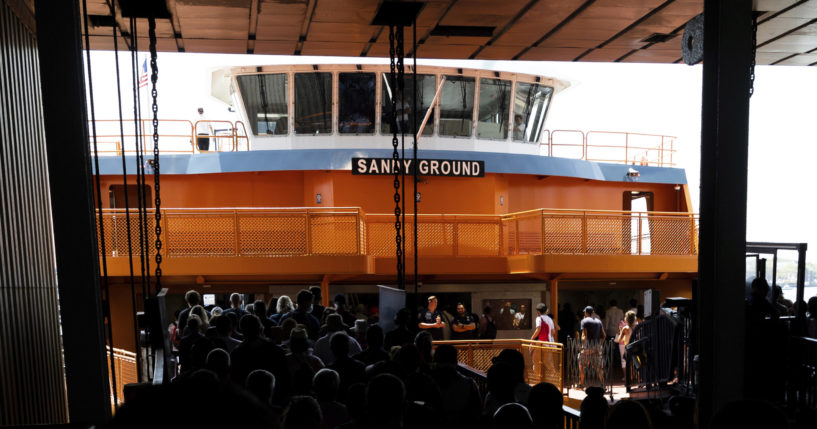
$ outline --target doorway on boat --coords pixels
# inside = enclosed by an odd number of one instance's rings
[[[638,255],[649,255],[651,251],[650,228],[649,216],[648,212],[652,212],[654,208],[654,192],[630,191],[623,192],[623,210],[629,213],[623,221],[623,237],[624,241],[623,245],[627,253]]]

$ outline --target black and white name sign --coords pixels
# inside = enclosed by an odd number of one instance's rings
[[[417,159],[418,175],[427,176],[485,177],[484,161],[470,160]],[[414,161],[410,159],[400,160],[389,158],[352,158],[352,175],[392,175],[404,171],[408,175],[414,174]]]

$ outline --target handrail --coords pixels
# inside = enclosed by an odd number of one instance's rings
[[[653,255],[697,255],[697,215],[693,213],[659,212],[635,212],[603,210],[537,209],[509,214],[419,214],[418,219],[418,249],[422,255],[432,257],[472,257],[559,254]],[[393,257],[393,214],[368,214],[356,207],[298,207],[264,208],[243,207],[239,208],[188,208],[163,210],[164,245],[162,250],[164,257],[244,256],[257,257],[328,255],[363,255],[377,257]],[[127,223],[123,221],[125,209],[104,209],[103,213],[106,235],[106,254],[113,257],[127,255]],[[406,240],[412,241],[413,229],[406,230]],[[131,236],[135,239],[139,229],[131,227]],[[408,214],[406,221],[413,222],[412,214]],[[413,254],[413,247],[407,247],[406,251]],[[131,239],[131,246],[140,241]]]
[[[674,159],[676,137],[656,134],[610,131],[588,131],[561,129],[551,130],[543,129],[542,133],[543,139],[538,145],[541,155],[585,160],[596,162],[608,162],[647,166],[670,167],[675,166]],[[161,150],[168,153],[200,153],[196,145],[197,127],[200,123],[217,124],[224,124],[229,127],[229,134],[209,133],[206,137],[220,141],[229,139],[229,143],[218,145],[216,151],[251,151],[250,136],[244,122],[210,119],[193,122],[179,119],[160,119],[160,141],[178,140],[176,145]],[[104,145],[114,145],[113,149],[101,148],[99,154],[117,154],[135,152],[135,149],[128,149],[135,137],[132,126],[125,126],[125,130],[132,130],[122,136],[119,132],[119,119],[97,120],[97,125],[116,124],[116,128],[108,132],[104,130],[98,131],[97,140]],[[146,136],[145,142],[150,142],[152,120],[142,118],[141,123],[142,134]],[[167,132],[166,124],[183,123],[188,125],[184,133]],[[520,143],[509,137],[508,142]],[[152,144],[147,144],[146,149],[152,149]],[[132,124],[132,118],[123,121]],[[599,142],[595,140],[611,140],[606,142]],[[124,136],[126,143],[120,142]],[[178,147],[183,143],[184,149]]]

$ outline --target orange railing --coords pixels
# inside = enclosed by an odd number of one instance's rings
[[[116,380],[115,387],[117,394],[117,399],[119,404],[124,403],[124,387],[126,384],[139,382],[137,375],[137,367],[136,354],[132,352],[123,349],[113,348],[114,365]],[[109,371],[109,383],[113,385],[111,378],[110,363],[110,347],[106,347],[107,359]],[[111,401],[113,401],[113,394],[111,394]]]
[[[563,386],[562,357],[563,345],[559,343],[527,340],[523,339],[494,339],[496,340],[434,341],[433,346],[437,346],[446,344],[451,345],[457,350],[459,363],[465,364],[473,370],[486,374],[488,370],[493,364],[492,359],[500,354],[503,349],[514,349],[520,352],[525,360],[525,369],[524,373],[525,381],[531,385],[543,382],[551,383],[561,390]]]
[[[502,216],[504,247],[507,255],[532,254],[571,254],[682,255],[697,254],[697,215],[690,213],[666,212],[635,212],[594,210],[539,209]]]
[[[158,125],[160,140],[160,150],[164,153],[200,153],[196,145],[197,135],[196,131],[199,124],[205,124],[208,131],[210,142],[211,151],[230,151],[249,150],[249,140],[245,125],[240,121],[235,122],[215,120],[198,121],[194,123],[188,120],[161,119]],[[149,154],[153,152],[153,134],[154,130],[152,120],[142,119],[134,127],[134,120],[124,120],[120,129],[120,120],[98,120],[91,124],[96,126],[96,136],[97,150],[100,155],[121,155],[123,151],[127,154],[136,152],[137,137],[141,137],[144,154]],[[89,141],[92,153],[94,148],[93,129],[89,128]]]
[[[418,250],[424,256],[506,256],[527,254],[697,255],[697,214],[662,212],[591,211],[555,209],[539,209],[506,215],[420,215],[418,219]],[[223,209],[163,209],[163,254],[167,257],[228,257],[239,256],[264,257],[326,255],[365,255],[387,257],[394,255],[394,216],[384,214],[365,214],[360,208],[255,208]],[[128,256],[127,227],[124,210],[104,210],[105,250],[107,256]],[[131,212],[131,243],[133,255],[139,253],[138,214]],[[412,255],[413,227],[406,227],[406,251]],[[154,231],[154,221],[151,210],[148,219],[148,231]],[[414,222],[410,214],[406,219],[407,226]]]
[[[625,132],[593,131],[584,132],[577,130],[553,130],[546,134],[546,141],[540,143],[541,150],[549,156],[587,160],[588,161],[605,162],[664,167],[675,167],[674,159],[676,138],[671,136]]]

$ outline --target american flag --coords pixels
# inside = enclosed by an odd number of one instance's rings
[[[141,66],[141,72],[139,76],[139,80],[138,87],[140,89],[144,87],[147,87],[148,83],[148,76],[147,59],[145,58]]]

